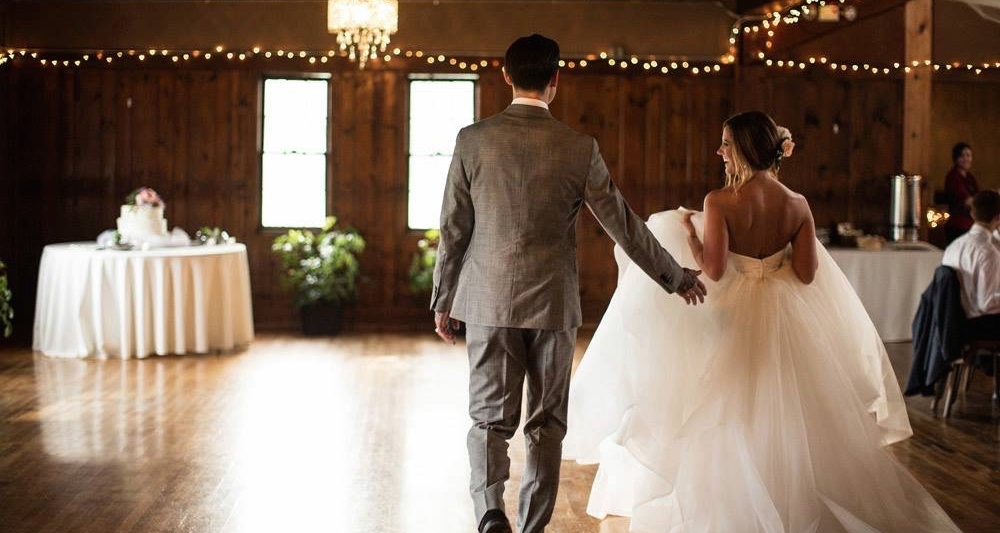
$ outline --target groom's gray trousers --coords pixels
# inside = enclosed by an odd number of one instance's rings
[[[558,490],[562,443],[567,427],[568,390],[577,328],[561,331],[481,326],[467,323],[467,340],[470,368],[469,412],[473,422],[467,441],[471,467],[471,492],[478,524],[488,509],[504,509],[503,493],[505,482],[509,477],[508,441],[518,429],[522,407],[523,384],[527,381],[525,435],[526,457],[519,496],[518,526],[521,533],[541,533],[551,517]]]

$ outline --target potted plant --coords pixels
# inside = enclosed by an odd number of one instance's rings
[[[436,264],[438,247],[440,240],[440,229],[428,229],[417,243],[418,250],[413,255],[409,272],[409,285],[412,293],[416,296],[429,295],[433,288],[433,276]],[[456,334],[461,335],[465,334],[464,322],[460,324],[456,330]],[[421,301],[421,305],[427,305],[429,299]]]
[[[10,337],[13,331],[13,326],[14,312],[12,302],[12,293],[9,287],[6,271],[4,263],[0,260],[0,333],[4,337]]]
[[[418,250],[414,253],[409,271],[409,283],[411,291],[416,295],[429,294],[433,287],[433,273],[436,265],[437,249],[440,237],[440,231],[436,229],[430,229],[425,232],[423,237],[417,243]]]
[[[357,231],[352,229],[342,230],[335,229],[337,217],[329,216],[320,230],[315,232],[307,229],[289,229],[286,233],[275,238],[272,245],[272,251],[279,259],[282,269],[280,281],[283,287],[293,293],[294,303],[301,311],[303,332],[308,335],[336,334],[340,328],[344,305],[356,299],[360,267],[357,256],[365,249],[365,241]]]

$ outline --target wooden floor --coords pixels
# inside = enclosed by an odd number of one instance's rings
[[[246,352],[217,356],[157,357],[145,360],[111,361],[54,359],[21,350],[0,350],[0,533],[222,532],[473,533],[472,506],[466,491],[468,470],[465,447],[467,366],[463,346],[446,346],[428,335],[375,335],[316,340],[263,334]],[[947,422],[930,415],[926,398],[908,400],[915,437],[891,447],[891,453],[908,466],[967,533],[1000,531],[1000,419],[989,398],[987,381],[981,377]],[[584,513],[594,468],[563,464],[563,482],[550,533],[626,531],[624,520],[596,521]],[[513,444],[514,488],[508,487],[508,509],[515,509],[517,476],[523,460],[520,437]],[[910,345],[897,343],[889,347],[897,372],[905,375]],[[587,339],[580,340],[577,355],[582,354]]]

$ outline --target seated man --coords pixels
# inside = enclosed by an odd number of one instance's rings
[[[961,302],[966,315],[969,319],[967,335],[969,339],[1000,340],[1000,243],[994,234],[1000,227],[1000,193],[991,189],[978,192],[973,196],[971,213],[975,222],[969,231],[951,243],[944,252],[942,263],[956,270],[962,287]]]

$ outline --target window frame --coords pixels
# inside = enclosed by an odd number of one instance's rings
[[[263,234],[281,234],[292,228],[317,229],[321,226],[267,226],[263,224],[264,215],[263,211],[264,205],[264,175],[263,162],[265,153],[263,145],[264,139],[265,118],[264,113],[266,94],[266,81],[271,80],[322,80],[327,82],[326,93],[326,122],[324,146],[324,218],[330,215],[332,203],[330,193],[332,185],[331,165],[332,131],[332,117],[333,107],[332,96],[333,86],[331,73],[321,72],[268,72],[261,76],[258,83],[258,92],[259,96],[257,108],[258,126],[256,130],[257,137],[256,141],[258,178],[257,182],[258,200],[258,207],[256,215],[258,231]]]
[[[470,81],[473,86],[473,124],[479,120],[481,99],[480,75],[472,73],[412,73],[407,76],[406,95],[406,110],[404,135],[405,143],[404,157],[405,161],[405,192],[403,205],[404,211],[403,221],[407,234],[421,236],[427,231],[435,228],[414,228],[410,226],[410,194],[409,196],[411,178],[410,171],[412,154],[410,144],[411,118],[411,89],[413,81]]]

